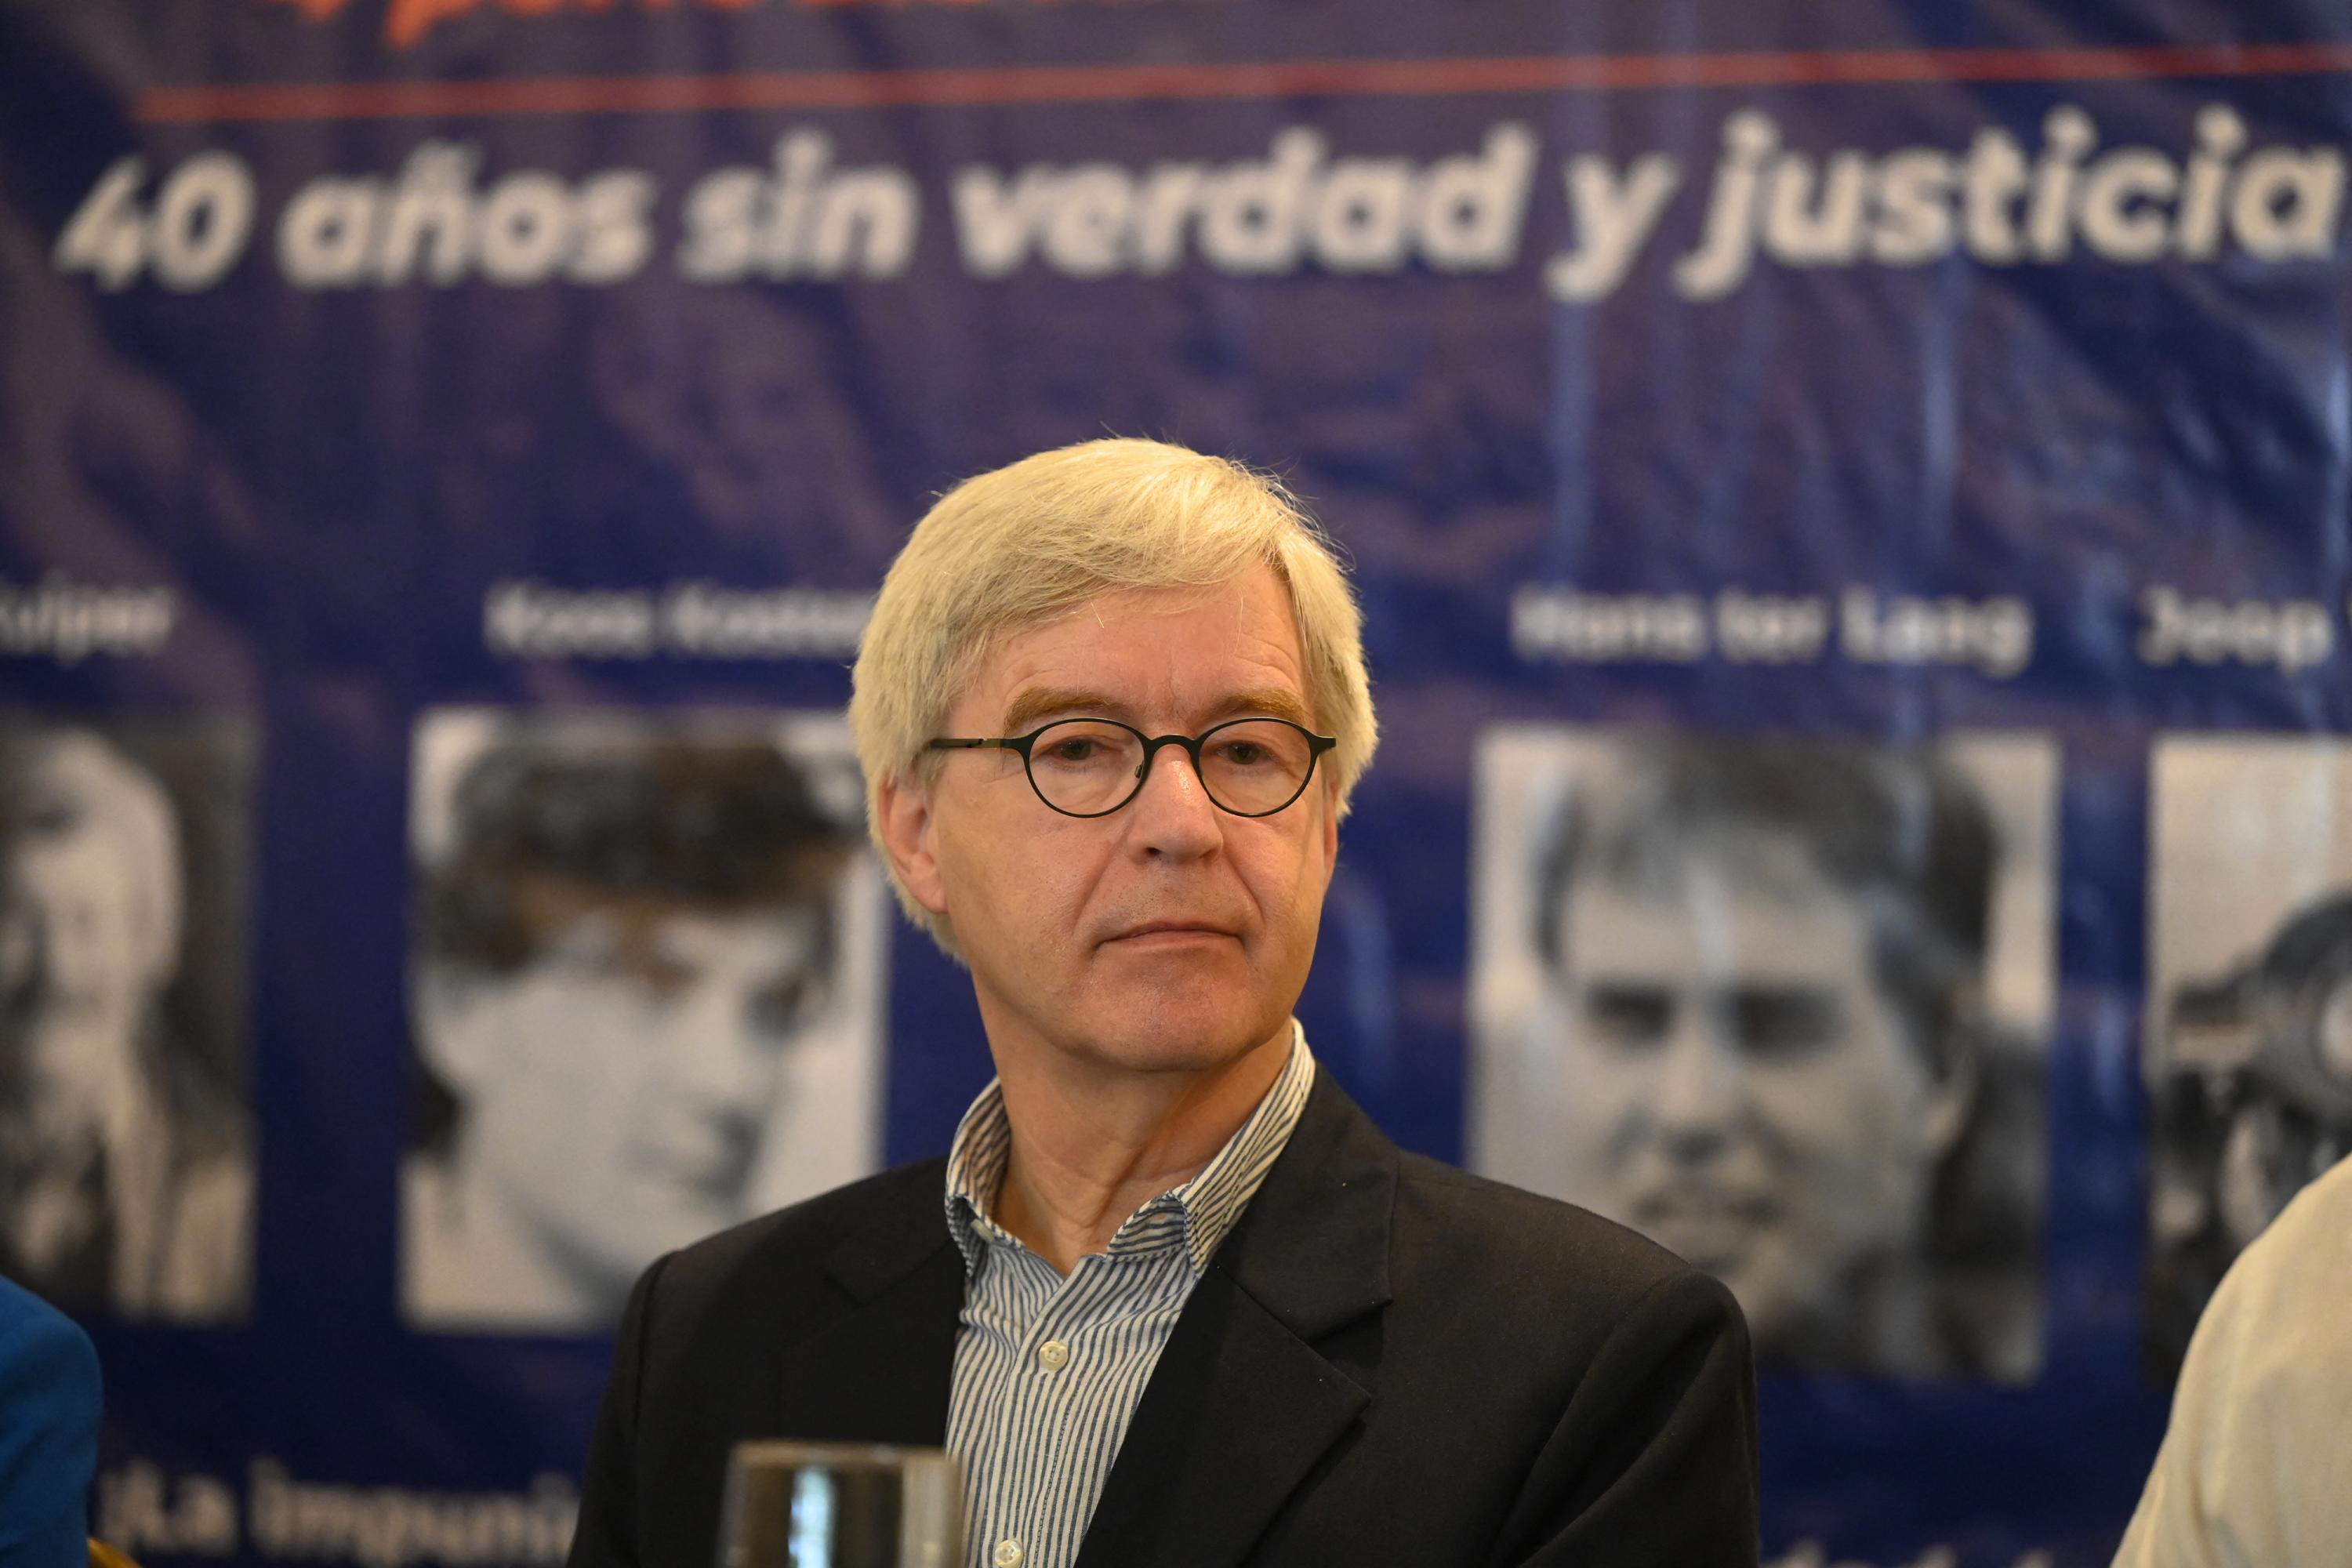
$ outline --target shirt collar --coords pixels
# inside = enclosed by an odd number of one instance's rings
[[[1293,1021],[1293,1047],[1283,1072],[1247,1120],[1210,1163],[1193,1178],[1142,1205],[1122,1224],[1106,1249],[1114,1258],[1155,1254],[1181,1244],[1195,1275],[1203,1272],[1215,1250],[1237,1222],[1298,1122],[1314,1080],[1316,1066],[1300,1027]],[[965,1113],[955,1133],[948,1159],[945,1203],[948,1226],[971,1273],[976,1273],[990,1247],[1020,1247],[989,1215],[1009,1160],[1013,1134],[999,1080],[992,1080]]]

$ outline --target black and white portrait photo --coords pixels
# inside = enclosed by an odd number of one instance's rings
[[[0,1272],[70,1310],[171,1322],[215,1322],[241,1318],[249,1300],[254,1164],[248,1092],[247,983],[254,740],[250,726],[227,719],[76,720],[0,714]]]
[[[2149,986],[2143,1053],[2150,1102],[2149,1240],[2145,1342],[2149,1374],[2169,1386],[2197,1321],[2224,1270],[2307,1183],[2352,1152],[2352,745],[2328,738],[2165,737],[2152,761]]]
[[[1581,1205],[1642,1231],[1732,1287],[1766,1362],[1908,1380],[2029,1381],[2040,1363],[2042,1294],[2038,1251],[2045,1158],[2042,1065],[2051,1009],[2055,748],[2031,735],[1953,736],[1922,751],[1766,737],[1515,725],[1488,731],[1478,752],[1473,896],[1470,1162],[1478,1172]]]
[[[403,1204],[403,1309],[411,1324],[428,1329],[566,1332],[609,1328],[635,1274],[660,1254],[743,1219],[863,1174],[877,1165],[883,1041],[883,905],[879,878],[862,842],[858,776],[838,717],[736,711],[446,711],[427,713],[415,732],[412,794],[413,903],[409,989],[415,1090]]]

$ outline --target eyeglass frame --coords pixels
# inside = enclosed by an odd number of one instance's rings
[[[1171,743],[1185,749],[1205,796],[1218,810],[1251,821],[1280,814],[1301,798],[1313,780],[1321,754],[1338,745],[1337,737],[1319,735],[1293,720],[1266,715],[1250,715],[1221,721],[1194,736],[1169,733],[1152,737],[1132,725],[1099,716],[1078,714],[1050,721],[1023,736],[982,738],[938,737],[927,742],[926,751],[949,751],[992,748],[1016,752],[1023,760],[1024,775],[1040,802],[1057,814],[1078,820],[1096,820],[1121,810],[1141,793],[1160,749]],[[1096,813],[1074,813],[1055,805],[1038,784],[1030,759],[1036,739],[1054,727],[1078,722],[1107,724],[1126,731],[1141,742],[1145,752],[1132,789],[1114,805]],[[1242,723],[1279,723],[1297,731],[1309,743],[1309,762],[1297,791],[1279,805],[1256,814],[1238,811],[1220,801],[1207,783],[1201,758],[1202,747],[1215,733]]]

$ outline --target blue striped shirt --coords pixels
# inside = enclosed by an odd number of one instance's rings
[[[1316,1065],[1295,1023],[1293,1049],[1282,1076],[1222,1151],[1193,1179],[1144,1204],[1120,1226],[1104,1252],[1082,1257],[1066,1278],[988,1217],[1011,1153],[1011,1129],[997,1082],[984,1089],[960,1123],[949,1158],[946,1203],[949,1226],[967,1264],[967,1282],[953,1367],[947,1446],[964,1468],[966,1568],[1068,1568],[1074,1562],[1129,1421],[1192,1289],[1288,1141],[1311,1089]]]

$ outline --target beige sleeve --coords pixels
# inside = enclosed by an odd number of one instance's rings
[[[2165,1439],[2116,1561],[2116,1568],[2274,1568],[2352,1563],[2352,1471],[2347,1471],[2347,1429],[2352,1429],[2352,1181],[2350,1161],[2310,1184],[2231,1267],[2198,1324],[2180,1376]]]

